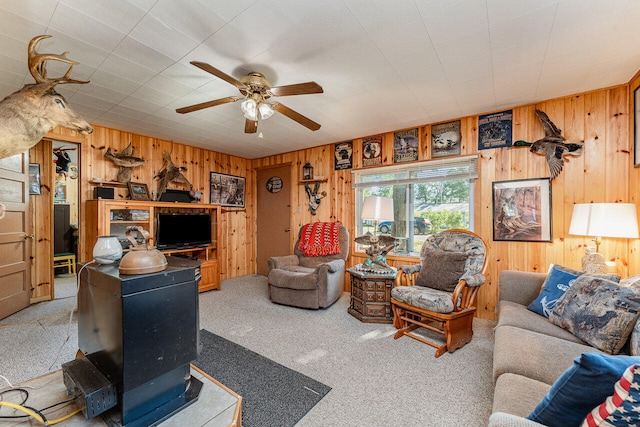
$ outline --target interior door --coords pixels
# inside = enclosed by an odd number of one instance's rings
[[[0,319],[16,312],[28,306],[30,302],[30,282],[31,256],[30,221],[28,212],[29,192],[29,176],[28,153],[24,153],[6,158],[0,160],[0,224]]]
[[[291,254],[290,242],[291,188],[290,165],[258,170],[257,175],[257,274],[268,276],[268,258],[272,256],[279,256]]]

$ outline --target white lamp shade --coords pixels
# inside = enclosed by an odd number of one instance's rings
[[[393,199],[392,198],[377,196],[365,197],[361,213],[361,219],[384,220],[389,220],[393,221],[394,219]]]
[[[260,118],[261,120],[265,120],[272,116],[274,114],[274,110],[270,103],[264,102],[260,102],[258,105],[258,110],[260,114]]]
[[[241,103],[241,110],[243,111],[245,118],[249,119],[254,121],[257,120],[257,104],[255,100],[251,98],[248,98]]]
[[[569,234],[573,235],[603,237],[620,238],[639,238],[637,217],[636,210],[636,205],[632,203],[589,203],[587,204],[575,204],[570,225]]]

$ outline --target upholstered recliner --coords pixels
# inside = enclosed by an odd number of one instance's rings
[[[487,248],[481,237],[469,231],[460,229],[451,229],[429,236],[422,247],[420,257],[421,265],[399,267],[399,272],[396,278],[396,285],[391,292],[391,300],[394,317],[394,325],[398,330],[395,335],[396,339],[405,335],[437,348],[435,356],[438,357],[447,351],[453,352],[470,341],[473,333],[472,322],[476,309],[474,305],[478,289],[485,281],[485,273],[487,266]],[[444,335],[444,343],[434,343],[424,336],[414,333],[420,327]]]
[[[303,308],[316,309],[328,307],[340,298],[344,289],[345,262],[349,252],[350,240],[348,230],[339,223],[314,223],[303,226],[300,230],[293,255],[271,257],[268,261],[268,278],[270,299],[276,303]]]

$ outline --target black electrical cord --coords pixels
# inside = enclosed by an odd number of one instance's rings
[[[6,394],[14,391],[18,391],[25,394],[22,403],[21,401],[20,405],[24,405],[27,401],[29,397],[29,394],[27,390],[23,388],[15,387],[0,392],[0,396],[2,396]]]
[[[77,399],[74,398],[59,402],[48,406],[39,410],[33,408],[25,405],[29,395],[27,390],[19,388],[14,388],[0,392],[0,396],[12,391],[19,391],[24,392],[26,396],[20,404],[22,406],[33,411],[42,417],[45,422],[47,421],[45,416],[41,413],[52,408],[72,402]],[[9,419],[30,418],[30,415],[16,415],[12,416],[0,416],[0,419]]]

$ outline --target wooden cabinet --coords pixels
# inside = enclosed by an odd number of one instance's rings
[[[130,244],[125,235],[128,226],[141,226],[150,233],[154,245],[156,233],[156,216],[160,213],[211,213],[211,230],[212,242],[207,247],[162,250],[167,255],[187,257],[201,261],[199,291],[203,292],[213,289],[220,289],[219,256],[218,244],[220,240],[218,223],[220,216],[220,207],[216,205],[168,202],[99,199],[86,201],[85,218],[86,224],[84,228],[86,245],[82,260],[91,260],[93,246],[98,236],[107,235],[115,235],[122,242],[125,253]]]
[[[346,269],[350,273],[351,281],[351,297],[348,312],[355,317],[363,322],[380,323],[393,323],[393,315],[391,305],[391,290],[394,286],[396,273],[395,271],[391,274],[373,274],[360,271],[354,268]]]

